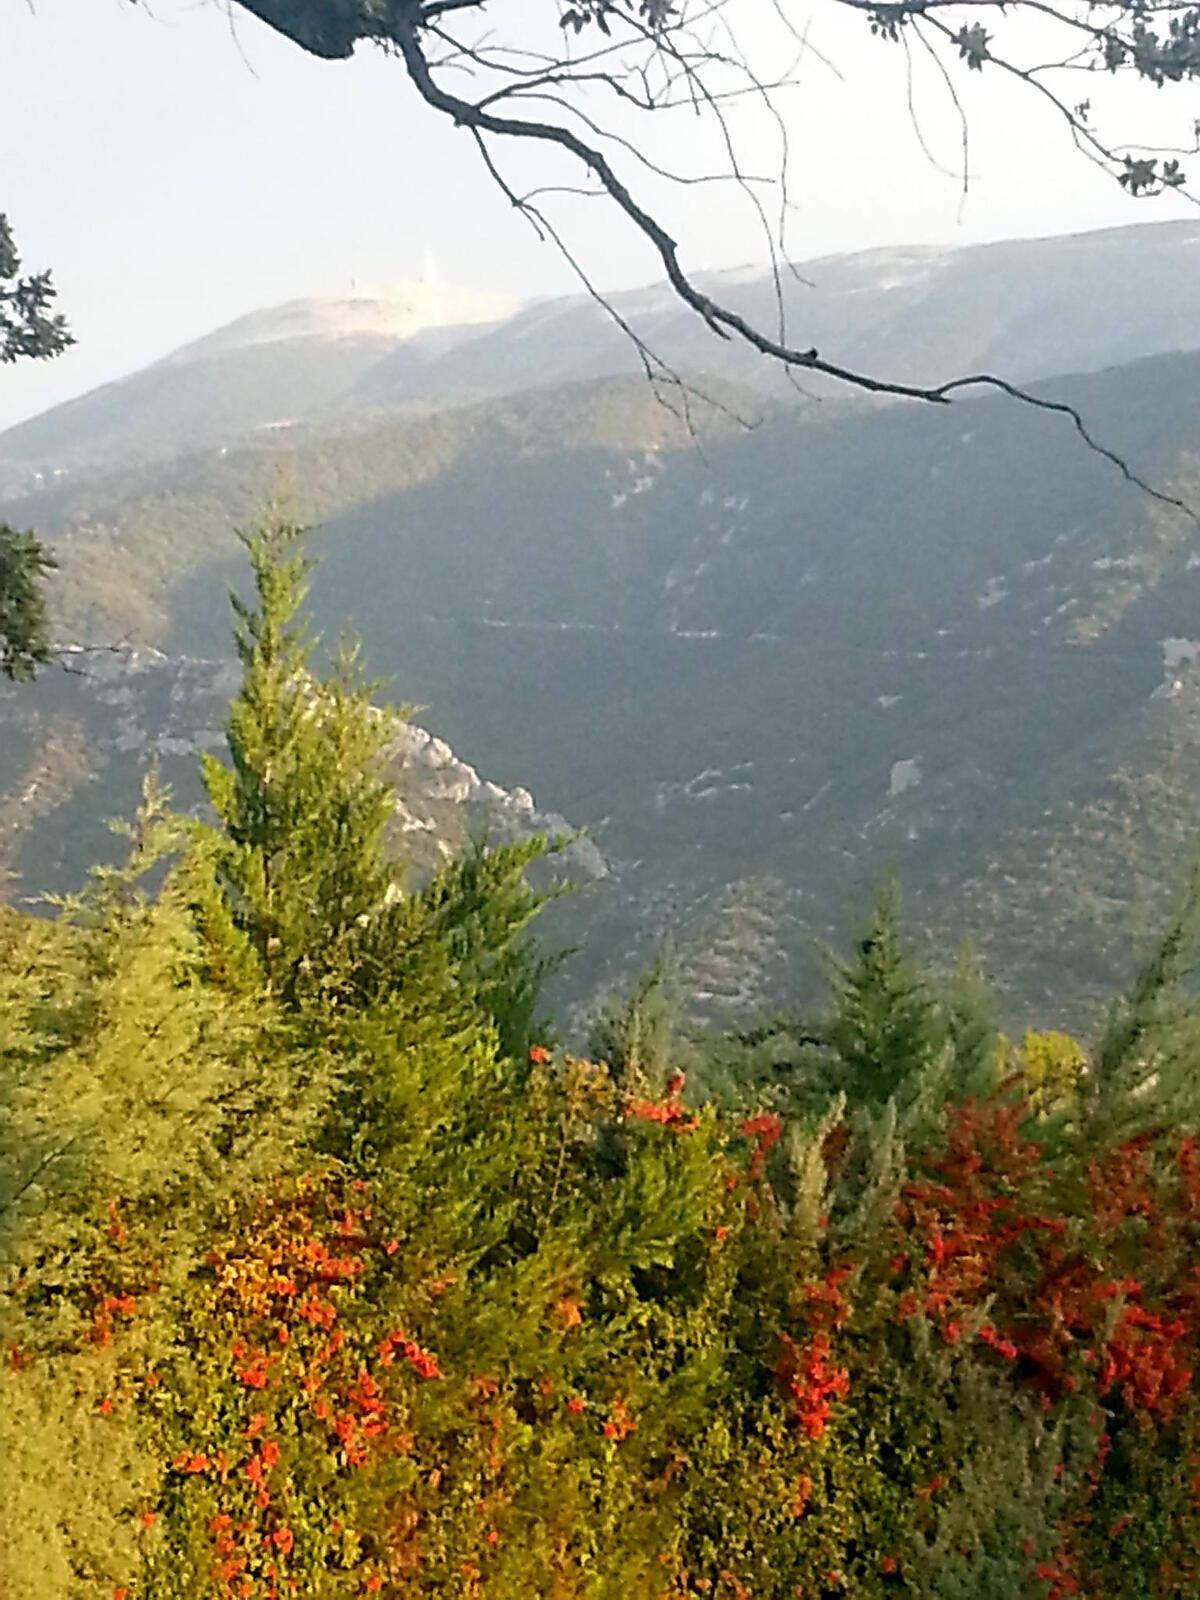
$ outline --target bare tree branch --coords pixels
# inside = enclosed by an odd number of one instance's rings
[[[553,191],[605,196],[655,253],[671,289],[719,338],[748,346],[790,375],[817,374],[871,395],[943,405],[969,389],[991,389],[1023,404],[1067,417],[1082,441],[1146,494],[1192,514],[1182,501],[1150,484],[1093,434],[1078,411],[989,372],[955,376],[934,384],[887,379],[829,357],[788,337],[781,274],[788,258],[783,239],[787,208],[788,130],[771,97],[795,81],[794,71],[810,47],[790,15],[791,0],[773,0],[774,12],[800,50],[788,72],[759,76],[741,46],[733,18],[743,0],[544,0],[543,18],[563,30],[560,50],[531,49],[513,30],[467,42],[448,23],[504,15],[497,0],[235,0],[310,53],[328,57],[351,55],[357,41],[371,42],[399,57],[412,87],[427,106],[473,136],[487,170],[514,208],[560,251],[587,289],[632,340],[650,377],[667,371],[599,291],[535,199]],[[1055,73],[1130,74],[1156,86],[1200,79],[1200,11],[1185,0],[832,0],[842,8],[860,14],[876,37],[902,43],[913,127],[928,155],[913,96],[909,30],[935,65],[960,123],[962,152],[961,185],[969,183],[967,120],[950,69],[999,72],[1033,93],[1059,116],[1076,146],[1134,197],[1187,190],[1180,161],[1200,145],[1200,123],[1177,149],[1110,139],[1093,125],[1090,102],[1069,103]],[[678,240],[617,169],[622,152],[651,174],[678,182],[733,181],[746,193],[765,236],[775,288],[776,330],[771,334],[700,287],[683,267]],[[591,88],[611,94],[635,116],[685,108],[713,127],[724,153],[724,171],[692,178],[673,172],[631,139],[578,103]],[[759,179],[744,169],[723,106],[753,95],[776,117],[783,151],[779,223],[773,229],[758,191]],[[585,184],[548,183],[519,196],[500,174],[489,140],[556,150],[587,174]],[[1037,43],[1061,42],[1062,52],[1043,60],[1010,48],[1013,14],[1037,20]],[[441,76],[452,67],[482,78],[479,94],[455,93]],[[551,108],[553,116],[514,114],[514,106]],[[435,39],[447,52],[434,58],[426,46]]]

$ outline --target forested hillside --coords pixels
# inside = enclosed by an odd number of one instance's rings
[[[1161,918],[1193,825],[1195,603],[1200,577],[1189,518],[1157,504],[1084,446],[1067,421],[982,397],[941,410],[788,407],[728,386],[681,418],[641,380],[612,377],[412,415],[361,416],[351,425],[72,477],[22,503],[63,558],[54,591],[62,637],[87,644],[132,640],[180,657],[220,657],[224,588],[238,568],[232,527],[252,518],[281,469],[317,533],[324,570],[316,617],[331,640],[351,622],[388,694],[425,706],[424,719],[468,761],[588,831],[610,872],[575,912],[591,936],[559,980],[578,1007],[647,961],[670,938],[696,1015],[755,1011],[816,993],[815,941],[830,939],[885,872],[898,871],[932,954],[947,965],[964,934],[976,941],[1007,1005],[1075,1026],[1092,1026],[1101,994],[1130,975],[1129,916],[1143,933]],[[39,791],[38,833],[11,831],[6,849],[29,891],[69,888],[105,846],[103,818],[127,805],[132,769],[72,736],[96,700],[87,680],[44,682],[9,698],[0,779],[9,819],[47,759],[56,777]],[[1142,476],[1194,498],[1200,356],[1181,352],[1050,382]],[[1095,251],[1099,266],[1140,249],[1152,269],[1193,237],[1182,226],[1020,246],[1048,294],[1055,261]],[[1185,317],[1191,274],[1167,279],[1153,312],[1162,338]],[[107,764],[127,781],[121,793],[84,780]]]

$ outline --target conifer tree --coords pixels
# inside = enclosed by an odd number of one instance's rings
[[[266,994],[233,994],[210,982],[190,911],[197,864],[171,869],[171,854],[186,848],[186,833],[151,783],[130,833],[129,862],[97,873],[85,893],[62,904],[56,920],[0,913],[0,1343],[9,1354],[0,1395],[0,1490],[8,1513],[0,1539],[0,1588],[14,1600],[90,1594],[107,1573],[111,1593],[136,1556],[136,1512],[159,1492],[164,1454],[158,1416],[132,1407],[129,1373],[154,1372],[178,1358],[179,1318],[219,1217],[246,1191],[302,1165],[328,1099],[328,1064],[318,1048],[298,1049]],[[166,876],[152,895],[145,884],[166,866]]]
[[[317,681],[308,669],[312,645],[300,616],[311,563],[297,549],[306,530],[279,504],[273,505],[259,528],[243,537],[255,583],[255,604],[233,597],[236,648],[243,668],[242,686],[227,720],[231,767],[206,754],[203,775],[224,833],[217,861],[235,927],[246,933],[271,991],[287,1001],[344,985],[353,966],[352,945],[363,922],[383,907],[396,870],[384,861],[381,836],[391,811],[391,793],[380,769],[393,714],[373,708],[352,649],[342,651],[329,678]]]
[[[837,1058],[837,1086],[843,1088],[852,1103],[880,1103],[894,1096],[934,1058],[944,1042],[945,1028],[928,985],[904,951],[900,928],[900,895],[894,882],[879,891],[866,927],[856,943],[851,961],[831,961],[831,984],[836,1008],[828,1036]]]
[[[954,1056],[954,1087],[957,1094],[983,1095],[994,1086],[1003,1047],[997,1027],[992,999],[976,958],[970,948],[963,948],[953,973],[944,988],[943,999],[947,1029]]]
[[[1113,1005],[1103,1034],[1091,1054],[1080,1097],[1084,1139],[1111,1140],[1151,1127],[1190,1125],[1200,1120],[1200,1016],[1196,1006],[1195,979],[1200,931],[1200,866],[1196,866],[1184,890],[1175,916],[1140,966],[1130,990]]]
[[[196,911],[207,933],[211,960],[232,982],[245,981],[248,951],[272,992],[288,1004],[376,1002],[397,986],[451,984],[460,1000],[467,997],[499,1028],[505,1049],[523,1056],[533,1033],[538,991],[549,963],[520,936],[546,900],[525,882],[525,870],[548,848],[541,838],[489,850],[479,841],[439,869],[423,889],[403,894],[404,863],[384,835],[394,807],[385,758],[403,711],[376,706],[353,647],[342,647],[328,676],[318,678],[309,665],[314,647],[301,616],[312,561],[299,552],[305,530],[278,501],[270,507],[261,525],[243,538],[256,588],[251,604],[234,596],[235,641],[244,676],[227,721],[231,765],[205,755],[204,778],[221,828],[199,841],[216,870],[216,897],[196,881]]]
[[[252,1007],[234,1002],[201,979],[200,957],[182,879],[170,869],[153,897],[144,882],[186,840],[179,823],[164,811],[164,800],[151,779],[131,834],[129,863],[98,871],[85,894],[62,903],[57,923],[11,915],[3,1003],[5,1034],[2,1042],[5,1092],[0,1107],[0,1239],[11,1262],[32,1236],[41,1250],[54,1237],[63,1290],[74,1282],[77,1229],[90,1236],[95,1213],[114,1198],[162,1217],[196,1211],[244,1179],[284,1165],[283,1150],[309,1127],[300,1075],[286,1083],[270,1062],[274,1017],[259,995]]]
[[[0,523],[0,676],[19,682],[32,680],[38,668],[52,659],[43,580],[58,564],[31,531],[14,529],[6,523]]]
[[[678,1004],[670,988],[671,956],[665,951],[633,984],[627,994],[610,999],[597,1013],[592,1029],[589,1049],[596,1059],[606,1062],[616,1081],[643,1090],[649,1087],[658,1093],[671,1073],[681,1065],[678,1032]]]
[[[549,1027],[538,1011],[544,980],[565,958],[546,954],[526,930],[551,898],[567,891],[565,886],[546,894],[533,888],[525,876],[533,864],[560,846],[537,834],[524,841],[490,847],[481,839],[472,839],[458,856],[445,863],[413,901],[421,936],[443,944],[460,993],[469,996],[496,1031],[503,1054],[524,1061],[533,1042],[544,1042]],[[368,950],[378,950],[391,940],[398,906],[369,930],[364,944]]]

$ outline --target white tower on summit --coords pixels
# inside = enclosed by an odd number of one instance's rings
[[[437,286],[440,282],[435,259],[432,250],[427,246],[424,253],[424,263],[422,281],[427,286]]]

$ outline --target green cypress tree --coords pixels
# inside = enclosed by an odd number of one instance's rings
[[[970,948],[963,947],[953,973],[944,988],[944,1004],[948,1033],[953,1052],[954,1087],[957,1094],[981,1096],[995,1086],[1002,1059],[1003,1046],[996,1024],[993,1002],[976,957]]]
[[[548,893],[535,890],[526,879],[528,869],[560,845],[539,835],[520,842],[491,847],[474,838],[458,857],[445,864],[417,899],[417,908],[424,917],[424,934],[444,944],[459,990],[469,996],[496,1031],[502,1054],[523,1061],[533,1043],[545,1041],[550,1027],[538,1011],[544,979],[561,964],[562,956],[547,955],[527,931],[549,900],[567,891],[563,886]],[[388,935],[386,920],[379,929],[385,940]]]
[[[1104,1032],[1090,1058],[1080,1097],[1083,1138],[1092,1143],[1131,1137],[1148,1128],[1193,1125],[1200,1119],[1200,1078],[1195,1067],[1200,1054],[1200,1014],[1196,1006],[1195,980],[1200,932],[1200,866],[1194,866],[1176,913],[1165,933],[1140,966],[1130,991],[1113,1006]]]
[[[258,528],[244,537],[256,590],[252,604],[234,597],[235,639],[244,679],[228,716],[230,765],[204,757],[205,782],[221,827],[199,832],[192,859],[208,863],[192,880],[194,914],[205,939],[210,973],[237,987],[262,981],[289,1007],[320,1001],[327,1025],[333,1010],[380,1003],[398,987],[423,992],[431,1011],[468,1004],[497,1032],[503,1053],[523,1060],[540,1030],[537,1007],[542,981],[555,964],[526,937],[527,926],[548,899],[525,881],[530,864],[554,847],[541,838],[490,849],[476,840],[416,894],[401,893],[403,866],[384,837],[394,800],[386,772],[386,751],[404,712],[375,707],[352,648],[342,650],[329,677],[317,678],[309,668],[313,646],[300,616],[312,563],[298,549],[305,531],[284,507],[274,503]]]
[[[129,864],[100,871],[84,895],[62,903],[56,924],[6,913],[7,956],[0,1000],[3,1095],[0,1099],[0,1252],[9,1265],[53,1242],[59,1297],[91,1270],[78,1251],[110,1199],[151,1214],[174,1231],[173,1243],[184,1256],[185,1215],[198,1217],[244,1182],[289,1166],[288,1152],[310,1135],[325,1092],[322,1069],[313,1055],[285,1066],[280,1059],[291,1040],[262,994],[235,999],[206,981],[203,954],[192,922],[190,872],[171,868],[153,896],[143,885],[173,851],[186,847],[186,834],[151,783],[134,827]]]
[[[214,854],[234,926],[246,934],[271,991],[290,1003],[305,994],[340,990],[353,967],[353,946],[362,923],[384,905],[397,870],[383,859],[382,837],[391,809],[391,793],[380,766],[396,713],[374,709],[352,648],[342,651],[329,678],[318,681],[308,669],[313,645],[299,616],[312,563],[297,550],[306,530],[276,503],[256,530],[243,537],[255,582],[256,604],[234,598],[235,642],[243,670],[242,687],[229,712],[228,731],[231,766],[204,756],[205,785],[224,832]],[[216,937],[219,917],[211,906],[208,921]],[[219,940],[228,949],[228,928]]]
[[[627,993],[610,998],[599,1010],[593,1022],[589,1048],[595,1058],[606,1063],[616,1083],[658,1093],[672,1072],[681,1065],[678,1005],[670,986],[671,954],[666,950],[637,978]]]
[[[0,522],[0,675],[17,682],[33,680],[38,668],[52,659],[43,584],[46,576],[58,564],[31,531],[20,531]]]
[[[110,1594],[137,1562],[137,1510],[157,1495],[165,1456],[157,1411],[132,1404],[140,1378],[178,1359],[179,1316],[204,1259],[215,1221],[245,1192],[304,1165],[328,1098],[328,1060],[317,1047],[298,1041],[263,991],[238,995],[210,982],[191,910],[196,864],[171,869],[152,895],[146,887],[187,839],[151,784],[134,826],[128,865],[98,873],[86,893],[62,905],[57,921],[0,912],[0,1345],[10,1354],[0,1384],[0,1490],[9,1511],[0,1534],[0,1568],[6,1600],[85,1596],[106,1580]]]
[[[945,1040],[945,1025],[928,984],[905,952],[900,930],[900,895],[895,882],[886,884],[878,894],[865,930],[856,942],[851,961],[832,958],[830,980],[836,1009],[827,1035],[836,1057],[836,1087],[844,1090],[852,1104],[884,1102],[901,1091],[907,1081],[917,1079],[940,1052]]]

